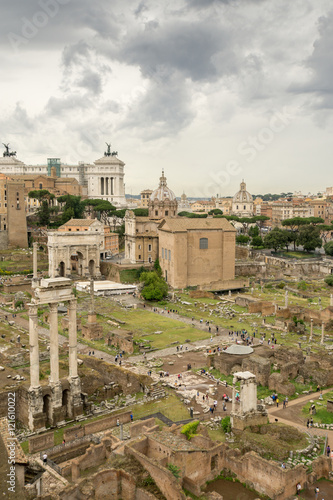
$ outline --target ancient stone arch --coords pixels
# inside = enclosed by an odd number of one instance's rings
[[[100,254],[104,247],[104,228],[95,231],[79,232],[71,232],[67,231],[57,232],[48,232],[48,239],[49,267],[49,277],[54,278],[59,276],[64,277],[68,277],[74,272],[84,277],[100,277]],[[73,260],[72,256],[76,256],[78,258]]]

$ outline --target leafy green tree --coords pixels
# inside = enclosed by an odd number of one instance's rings
[[[257,226],[252,226],[250,227],[248,232],[249,236],[253,238],[254,237],[259,236],[259,227]]]
[[[252,238],[251,243],[253,247],[259,247],[263,246],[263,240],[260,236],[256,236]]]
[[[39,223],[42,226],[48,226],[50,222],[50,213],[49,206],[47,200],[42,200],[41,205],[38,211]]]
[[[154,263],[154,269],[160,278],[162,275],[162,269],[159,262],[159,259],[157,258]]]
[[[65,223],[72,218],[78,219],[83,218],[84,211],[85,209],[85,205],[80,196],[68,195],[64,195],[57,198],[57,201],[63,205],[62,223]]]
[[[324,246],[324,250],[326,255],[333,256],[333,241],[331,241],[327,243]]]
[[[266,248],[273,248],[275,252],[282,248],[286,245],[287,239],[286,235],[284,231],[278,228],[274,228],[273,230],[264,237],[264,244]]]
[[[299,233],[301,225],[302,226],[310,224],[309,220],[306,218],[299,217],[295,217],[293,218],[287,219],[281,222],[282,226],[287,227],[295,234],[295,236],[292,241],[293,241],[294,245],[294,250],[296,250],[296,243]]]
[[[224,433],[230,433],[231,431],[231,425],[230,416],[226,416],[228,417],[224,417],[221,421],[221,426]]]
[[[241,245],[245,245],[250,241],[250,237],[246,235],[241,234],[241,235],[236,236],[236,243]]]
[[[50,215],[54,208],[55,207],[50,207],[50,203],[56,196],[45,189],[40,190],[33,190],[28,193],[29,198],[37,199],[41,203],[37,211],[38,221],[41,226],[48,226],[50,223]]]
[[[148,209],[144,208],[137,208],[133,210],[135,211],[134,212],[135,216],[140,217],[147,217],[149,212]]]
[[[301,226],[298,237],[296,241],[297,245],[302,245],[305,251],[309,252],[321,247],[322,245],[322,241],[320,237],[320,232],[319,228],[312,225],[306,225],[302,227]]]
[[[145,300],[161,300],[168,295],[168,286],[164,279],[158,275],[156,271],[152,271],[150,272],[144,272],[140,274],[140,280],[144,285],[141,293]]]
[[[208,212],[209,215],[222,215],[223,213],[223,211],[222,210],[217,208],[218,209],[213,209]]]

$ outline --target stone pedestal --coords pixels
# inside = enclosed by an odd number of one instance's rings
[[[92,340],[99,339],[103,338],[103,328],[96,320],[96,314],[94,313],[89,313],[88,316],[88,321],[86,325],[82,325],[82,336],[85,338]]]
[[[81,395],[81,382],[79,377],[75,377],[70,377],[68,378],[70,386],[70,412],[72,413],[69,417],[74,418],[83,414],[83,403]]]
[[[29,429],[32,431],[39,429],[45,428],[46,420],[45,414],[43,412],[43,399],[42,390],[40,386],[38,387],[30,387],[28,394],[28,421]]]

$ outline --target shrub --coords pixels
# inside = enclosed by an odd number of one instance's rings
[[[193,422],[189,422],[189,423],[184,425],[181,430],[181,433],[185,435],[189,441],[195,434],[197,429],[197,428],[200,422],[198,421],[194,421]]]
[[[285,288],[285,284],[283,281],[279,283],[276,287],[276,288],[280,289],[284,289]]]
[[[221,420],[221,426],[224,433],[230,433],[231,431],[231,427],[230,416],[227,416]]]
[[[299,282],[297,286],[298,289],[301,290],[305,291],[307,289],[307,285],[305,281],[303,280]]]
[[[167,467],[170,472],[177,478],[181,477],[180,476],[180,468],[178,466],[171,464],[167,464]]]
[[[324,280],[327,285],[332,286],[333,286],[333,276],[329,275],[330,276],[327,276]]]

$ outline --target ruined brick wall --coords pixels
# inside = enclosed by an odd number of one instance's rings
[[[45,450],[54,446],[54,433],[53,432],[49,433],[48,433],[37,436],[30,437],[29,440],[29,453],[34,453],[38,451]]]
[[[88,469],[94,466],[100,465],[109,455],[111,451],[111,440],[108,438],[104,438],[99,445],[92,445],[86,450],[85,454],[79,457],[72,461],[72,480],[77,480],[80,476],[81,471]]]
[[[300,465],[292,469],[283,469],[275,462],[266,460],[262,458],[254,452],[250,452],[242,456],[240,450],[233,450],[225,445],[222,452],[223,458],[223,467],[229,469],[236,474],[239,480],[248,484],[260,493],[264,494],[275,500],[284,500],[290,496],[295,495],[295,486],[299,481],[303,488],[307,481],[306,468]]]
[[[92,500],[97,500],[103,498],[111,498],[114,500],[153,500],[156,498],[149,493],[141,489],[136,489],[135,481],[131,474],[121,469],[107,469],[93,475],[88,479],[79,483],[78,485],[68,487],[62,492],[60,496],[54,496],[55,500],[75,500],[79,499]]]
[[[242,361],[242,371],[249,371],[256,376],[256,381],[261,385],[266,386],[268,385],[268,381],[270,374],[270,369],[271,365],[271,361],[253,353],[250,357],[246,358]]]
[[[154,427],[155,425],[155,418],[152,418],[142,421],[135,422],[131,425],[130,430],[131,439],[138,436],[150,428]]]
[[[182,490],[180,485],[176,479],[170,471],[164,468],[154,459],[150,459],[146,456],[136,450],[131,446],[125,445],[125,455],[131,455],[135,457],[148,472],[154,480],[156,484],[167,500],[186,500],[186,497]]]
[[[84,434],[86,435],[91,434],[105,430],[116,426],[117,420],[118,418],[120,423],[126,423],[130,422],[130,416],[131,412],[130,411],[117,415],[113,415],[109,417],[89,423],[84,425]]]

